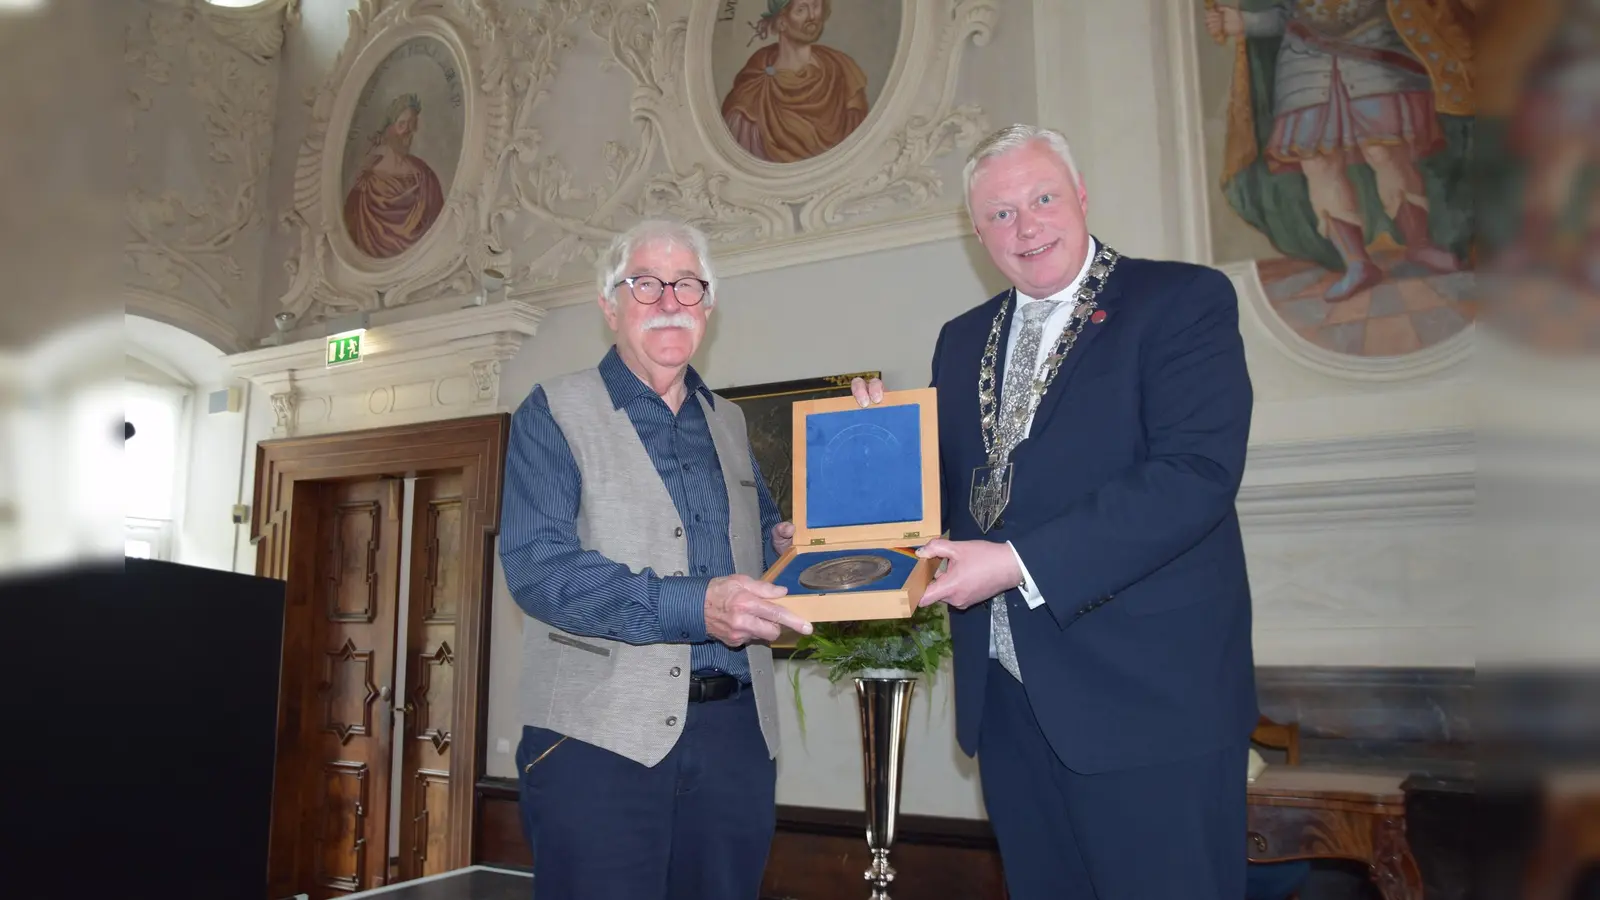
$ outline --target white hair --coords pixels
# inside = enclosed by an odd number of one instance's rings
[[[634,225],[615,237],[607,249],[601,256],[597,268],[597,283],[600,295],[606,298],[614,309],[616,305],[615,286],[629,275],[628,268],[635,250],[648,244],[663,243],[669,246],[684,246],[692,249],[696,255],[702,278],[710,284],[703,303],[709,308],[715,305],[717,293],[717,278],[711,264],[708,240],[702,231],[686,223],[667,220],[645,220]]]
[[[963,184],[969,218],[972,214],[970,195],[974,173],[980,162],[1020,148],[1033,141],[1043,141],[1065,164],[1075,184],[1082,182],[1067,139],[1060,131],[1035,125],[1013,124],[993,132],[982,139],[970,153],[963,171]]]

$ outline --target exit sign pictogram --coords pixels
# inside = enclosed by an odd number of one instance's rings
[[[327,367],[332,367],[349,364],[360,361],[362,350],[362,337],[360,333],[329,337],[327,348]]]

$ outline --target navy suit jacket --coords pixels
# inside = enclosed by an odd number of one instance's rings
[[[937,388],[945,526],[952,540],[1011,541],[1046,602],[1030,610],[1015,589],[1005,594],[1025,690],[1044,735],[1068,769],[1087,774],[1171,761],[1245,743],[1257,720],[1249,590],[1235,500],[1244,467],[1253,400],[1239,329],[1236,294],[1227,276],[1212,268],[1123,257],[1097,299],[1105,319],[1087,323],[1037,410],[1029,435],[1016,448],[1009,506],[987,536],[980,532],[968,508],[973,469],[986,463],[977,408],[979,362],[995,315],[1009,291],[946,323],[934,351],[932,384]],[[951,609],[958,741],[968,756],[976,753],[986,687],[991,611],[981,602],[964,611]],[[1005,384],[1003,345],[995,384]],[[1000,338],[1009,335],[1012,302]]]

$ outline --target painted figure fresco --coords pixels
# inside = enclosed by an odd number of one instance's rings
[[[1478,25],[1479,114],[1475,156],[1481,176],[1475,184],[1484,270],[1497,277],[1482,293],[1488,303],[1478,319],[1501,338],[1548,355],[1593,355],[1600,346],[1600,180],[1594,176],[1600,171],[1600,0],[1520,0],[1483,10]]]
[[[1240,0],[1237,6],[1207,2],[1203,21],[1216,43],[1234,42],[1235,55],[1218,183],[1229,210],[1267,238],[1283,259],[1262,260],[1258,266],[1274,306],[1303,336],[1328,349],[1365,356],[1401,355],[1439,342],[1466,327],[1472,312],[1462,301],[1470,282],[1472,221],[1467,170],[1474,112],[1470,10],[1459,0]]]
[[[850,55],[819,42],[831,11],[831,0],[767,0],[767,9],[753,25],[754,39],[765,40],[776,34],[776,42],[757,48],[736,76],[722,103],[722,117],[735,140],[754,157],[771,162],[793,162],[812,158],[843,142],[866,118],[869,111],[866,74]]]
[[[1520,169],[1523,185],[1513,192],[1521,198],[1516,211],[1495,206],[1500,222],[1516,224],[1514,239],[1502,247],[1496,266],[1513,272],[1552,265],[1590,290],[1600,290],[1600,207],[1593,184],[1583,174],[1600,163],[1600,0],[1529,0],[1516,6],[1514,21],[1498,23],[1492,59],[1495,95],[1486,111],[1507,132],[1503,141],[1509,169]]]
[[[382,127],[373,135],[368,152],[345,199],[344,218],[350,238],[362,252],[377,259],[398,256],[425,235],[444,208],[444,192],[439,178],[425,160],[411,153],[411,145],[421,123],[422,106],[417,94],[402,94],[391,101]]]

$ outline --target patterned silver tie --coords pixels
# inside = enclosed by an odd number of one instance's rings
[[[1008,362],[1002,396],[1001,417],[1012,427],[999,429],[1008,439],[1004,446],[1005,459],[1009,459],[1011,452],[1027,432],[1025,419],[1029,412],[1029,397],[1036,375],[1038,352],[1046,319],[1061,305],[1061,301],[1036,300],[1023,305],[1018,311],[1023,326]],[[998,660],[1011,675],[1022,681],[1011,632],[1005,595],[1001,594],[990,600],[991,625],[995,639]]]

